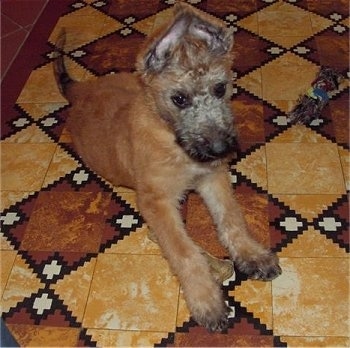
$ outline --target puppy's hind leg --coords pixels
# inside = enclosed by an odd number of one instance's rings
[[[193,317],[199,324],[204,326],[211,331],[220,331],[225,329],[228,324],[228,309],[223,299],[222,293],[219,286],[210,272],[209,266],[204,255],[201,253],[201,249],[193,242],[187,234],[184,228],[180,213],[177,208],[177,203],[169,198],[162,198],[156,195],[138,193],[138,206],[148,225],[155,235],[157,241],[172,270],[177,276],[183,289],[185,300]]]

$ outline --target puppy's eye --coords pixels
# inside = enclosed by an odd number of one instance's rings
[[[214,94],[217,98],[221,98],[225,95],[226,91],[226,83],[219,83],[214,86]]]
[[[175,105],[180,108],[183,109],[189,106],[190,104],[190,100],[189,96],[186,95],[180,92],[179,92],[170,97],[172,98],[171,99],[174,104]]]

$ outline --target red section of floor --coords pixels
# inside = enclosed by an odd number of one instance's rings
[[[32,28],[48,1],[49,0],[3,0],[1,3],[1,77],[2,80],[26,39]]]

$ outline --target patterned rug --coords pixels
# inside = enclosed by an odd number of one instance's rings
[[[322,112],[322,117],[307,126],[287,124],[286,115],[300,94],[307,90],[321,65],[332,67],[349,77],[349,6],[347,0],[331,1],[297,0],[282,1],[266,0],[189,0],[200,10],[225,21],[235,31],[234,93],[232,100],[238,127],[241,151],[230,168],[232,183],[247,220],[257,239],[277,252],[280,258],[283,274],[272,282],[251,281],[238,272],[221,286],[231,311],[227,332],[210,334],[191,319],[176,278],[171,273],[158,247],[147,238],[147,227],[135,204],[135,192],[121,187],[113,187],[83,164],[73,149],[70,135],[65,126],[68,105],[57,89],[52,70],[56,37],[62,27],[69,33],[68,70],[79,80],[134,69],[135,55],[139,47],[152,30],[171,18],[173,0],[50,0],[2,84],[1,279],[1,310],[3,320],[21,346],[227,346],[232,347],[349,346],[349,186],[349,94],[347,78]],[[217,241],[212,222],[200,198],[192,192],[183,205],[183,214],[189,234],[202,246],[217,256],[228,257]]]

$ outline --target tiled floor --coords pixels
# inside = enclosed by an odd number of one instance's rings
[[[48,0],[1,0],[1,48],[2,46],[1,55],[1,80],[14,60],[17,55],[25,40],[46,4]]]
[[[3,81],[2,121],[1,252],[1,316],[21,346],[297,346],[310,347],[331,346],[350,347],[349,328],[349,150],[349,90],[347,78],[323,111],[321,120],[309,126],[287,124],[285,116],[301,93],[307,90],[321,65],[331,66],[348,76],[349,5],[347,0],[333,1],[297,0],[281,1],[254,0],[218,1],[214,0],[190,1],[198,8],[222,19],[235,29],[235,91],[232,101],[236,116],[242,151],[230,169],[234,188],[247,220],[258,240],[278,252],[284,274],[271,282],[251,281],[239,273],[223,284],[223,291],[232,311],[229,328],[226,333],[210,334],[191,320],[176,279],[171,273],[157,246],[147,238],[147,228],[136,207],[134,192],[119,187],[115,189],[83,165],[73,150],[69,133],[65,127],[67,104],[56,88],[52,71],[52,54],[56,35],[63,26],[68,32],[68,69],[79,80],[114,72],[132,70],[137,49],[153,28],[169,18],[173,0],[138,1],[110,0],[50,0]],[[200,199],[194,194],[190,194],[183,210],[189,234],[209,251],[221,257],[228,256],[216,240],[212,223]],[[25,23],[12,23],[26,28]]]

